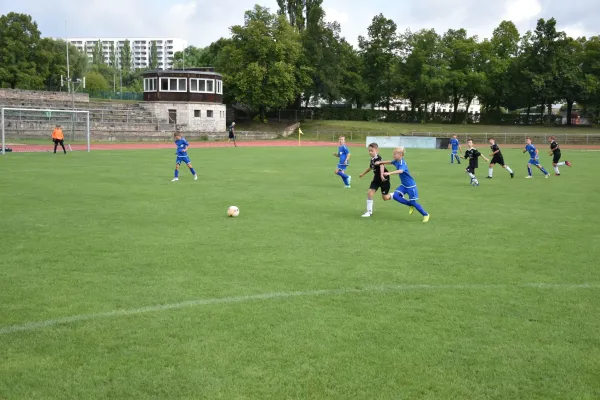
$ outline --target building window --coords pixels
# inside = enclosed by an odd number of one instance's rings
[[[213,110],[207,110],[207,118],[213,118]]]
[[[194,110],[194,117],[196,118],[200,118],[201,116],[201,110]]]
[[[144,92],[155,92],[156,90],[156,78],[144,78]]]
[[[187,91],[187,78],[160,78],[160,85],[161,91],[179,92],[183,92]]]
[[[207,79],[203,79],[191,78],[190,81],[190,88],[191,86],[190,92],[201,93],[214,93],[214,80]]]
[[[216,82],[216,92],[217,94],[221,94],[223,93],[222,86],[222,81],[218,80]]]

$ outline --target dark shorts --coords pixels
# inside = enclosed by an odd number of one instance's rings
[[[371,181],[370,188],[371,189],[375,191],[379,189],[381,190],[382,195],[386,195],[389,194],[390,188],[390,180],[383,181],[380,179],[375,178]]]
[[[64,139],[53,139],[53,142],[56,144],[62,144],[64,143]]]
[[[476,168],[472,166],[468,166],[466,169],[467,172],[470,173],[475,174],[475,170]]]
[[[561,152],[554,152],[553,155],[553,163],[558,163],[561,157]]]
[[[502,155],[498,156],[499,155],[494,155],[491,161],[490,162],[491,165],[496,164],[500,164],[498,165],[504,166],[505,165],[504,160]]]
[[[229,139],[234,139],[235,137],[233,132],[229,132],[229,136],[228,134]]]

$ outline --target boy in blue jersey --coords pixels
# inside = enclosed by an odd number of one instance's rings
[[[430,216],[417,201],[419,197],[415,180],[413,178],[410,174],[407,164],[403,158],[405,153],[405,149],[402,145],[401,147],[396,147],[393,152],[393,161],[382,161],[377,164],[393,164],[397,169],[396,171],[388,172],[383,172],[384,176],[388,177],[391,175],[399,175],[400,177],[401,184],[394,192],[393,196],[389,194],[383,198],[387,200],[392,198],[398,202],[409,207],[409,215],[413,213],[415,209],[423,216],[423,221],[424,223],[428,222]],[[404,199],[404,194],[408,194],[409,200]]]
[[[346,174],[346,169],[348,165],[349,161],[351,155],[349,150],[345,143],[345,137],[340,135],[339,142],[340,145],[337,152],[332,154],[340,159],[335,171],[335,174],[341,177],[346,188],[350,188],[351,182],[351,176]]]
[[[539,155],[538,151],[534,145],[529,137],[526,137],[526,146],[522,153],[529,153],[530,159],[527,164],[528,172],[528,176],[525,177],[529,179],[532,178],[532,174],[531,167],[533,165],[535,166],[543,172],[545,176],[545,178],[549,178],[549,173],[545,169],[539,162]]]
[[[451,148],[452,149],[451,156],[451,164],[453,163],[455,158],[457,161],[459,165],[460,163],[460,158],[458,154],[459,150],[462,154],[462,150],[456,134],[454,134],[451,139],[448,147],[449,149]]]
[[[196,172],[192,166],[191,162],[187,153],[188,147],[189,149],[189,144],[185,138],[182,138],[181,134],[175,132],[174,136],[177,149],[176,155],[177,155],[175,172],[174,173],[174,179],[171,181],[178,181],[179,169],[181,163],[183,162],[187,165],[194,177],[194,181],[198,179]]]

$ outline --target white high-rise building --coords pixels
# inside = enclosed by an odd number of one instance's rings
[[[131,66],[135,69],[149,68],[152,43],[156,42],[159,69],[168,69],[173,67],[173,60],[175,52],[182,51],[187,47],[187,41],[179,38],[69,38],[68,41],[77,47],[80,51],[86,51],[91,62],[93,50],[97,42],[101,41],[105,63],[110,65],[112,59],[111,55],[114,47],[118,66],[120,62],[121,49],[124,45],[126,40],[129,40],[131,52]]]

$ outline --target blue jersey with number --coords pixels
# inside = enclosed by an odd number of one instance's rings
[[[454,138],[453,137],[450,141],[450,142],[452,149],[453,152],[457,152],[459,147],[459,143],[458,139]]]
[[[397,170],[402,170],[403,172],[399,174],[401,183],[403,187],[410,188],[415,187],[416,183],[414,179],[410,174],[408,167],[404,159],[399,160],[393,160],[391,164],[395,166]]]
[[[186,151],[182,151],[185,149],[189,146],[189,144],[185,138],[181,138],[181,139],[175,141],[175,143],[177,147],[177,153],[176,153],[178,157],[183,157],[188,155]]]
[[[341,145],[340,147],[339,145],[338,151],[340,162],[339,160],[340,164],[346,163],[345,162],[346,160],[348,155],[350,152],[347,146],[345,145]]]
[[[534,145],[532,144],[528,144],[525,148],[526,150],[529,154],[531,159],[535,159],[538,157],[536,153],[536,149]]]

